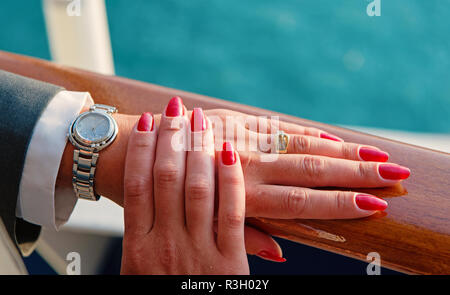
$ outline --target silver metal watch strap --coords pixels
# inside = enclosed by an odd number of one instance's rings
[[[73,161],[73,176],[72,181],[74,190],[77,198],[96,201],[100,198],[100,195],[96,194],[94,188],[94,181],[96,166],[99,156],[98,149],[94,148],[90,149],[90,148],[83,149],[79,147],[74,150]],[[90,107],[89,112],[104,112],[108,114],[117,113],[117,108],[111,106],[99,104],[95,104]],[[114,140],[114,136],[112,140]]]
[[[99,110],[104,111],[109,114],[111,114],[117,112],[117,108],[116,107],[100,104],[95,104],[90,107],[90,111]]]
[[[95,193],[94,186],[94,179],[97,161],[100,154],[89,151],[81,150],[74,150],[73,165],[73,176],[72,181],[74,190],[77,197],[83,199],[96,201],[101,197]]]

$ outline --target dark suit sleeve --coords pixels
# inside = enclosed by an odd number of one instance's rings
[[[19,191],[19,187],[28,146],[32,136],[34,128],[42,113],[51,99],[63,88],[0,70],[0,216],[10,237],[16,243],[23,256],[30,255],[33,250],[40,233],[40,226],[29,223],[15,216],[16,206]]]

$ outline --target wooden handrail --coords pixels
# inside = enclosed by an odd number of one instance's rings
[[[50,62],[0,51],[0,68],[14,73],[63,86],[68,90],[89,91],[97,103],[117,105],[122,113],[139,114],[145,109],[162,109],[169,98],[174,95],[180,95],[188,109],[197,106],[205,109],[218,108],[225,108],[256,115],[279,115],[282,120],[323,129],[341,137],[347,141],[377,146],[391,154],[391,161],[411,168],[412,174],[403,184],[390,188],[357,190],[375,194],[387,199],[390,205],[386,211],[367,218],[355,220],[277,220],[262,218],[250,218],[248,222],[274,235],[343,255],[364,260],[369,252],[378,252],[381,258],[382,266],[408,273],[421,274],[450,274],[450,154],[418,147],[333,126],[196,94],[114,76],[107,76],[72,68],[57,65]]]

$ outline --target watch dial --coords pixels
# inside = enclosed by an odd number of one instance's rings
[[[80,119],[77,125],[76,130],[79,136],[88,141],[95,142],[101,142],[102,140],[106,139],[109,134],[110,126],[110,122],[107,117],[103,115],[95,113],[91,113]]]

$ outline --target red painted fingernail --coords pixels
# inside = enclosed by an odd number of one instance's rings
[[[194,132],[198,131],[202,131],[206,130],[207,126],[206,119],[201,108],[194,108],[192,112],[191,121],[191,131]]]
[[[169,102],[166,109],[166,116],[169,117],[177,117],[183,115],[184,110],[183,107],[183,103],[181,98],[177,96],[174,96]]]
[[[223,164],[228,165],[233,165],[236,161],[235,155],[234,153],[234,149],[231,143],[229,142],[224,142],[223,145],[222,156],[222,160]]]
[[[368,161],[385,162],[389,159],[389,154],[383,151],[370,147],[360,147],[359,151],[359,155],[364,161]]]
[[[328,133],[323,132],[320,134],[320,138],[336,141],[340,142],[344,142],[344,140],[336,136],[332,135]]]
[[[146,112],[141,115],[141,116],[138,123],[137,128],[138,131],[152,131],[153,129],[153,117],[151,113],[147,112]]]
[[[379,173],[382,178],[390,180],[402,180],[408,178],[410,175],[410,169],[409,169],[405,167],[393,164],[383,164],[379,165]]]
[[[388,205],[388,203],[382,199],[372,195],[363,194],[359,194],[355,197],[355,201],[357,205],[360,209],[367,210],[379,210],[381,211],[386,209]]]
[[[285,262],[286,260],[285,258],[281,257],[278,255],[274,253],[269,252],[269,251],[264,250],[257,253],[257,256],[259,256],[262,258],[277,262]]]

